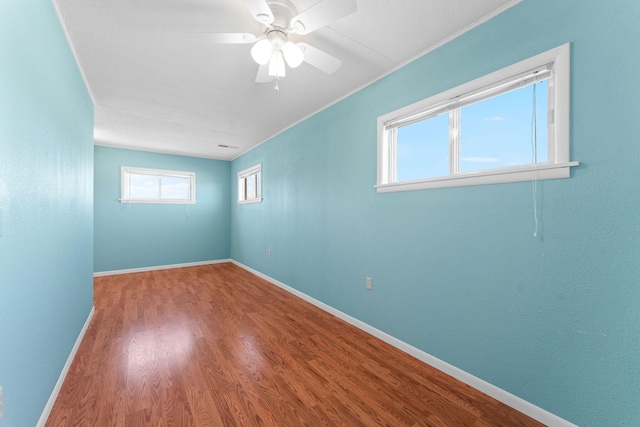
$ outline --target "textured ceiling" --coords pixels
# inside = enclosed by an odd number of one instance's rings
[[[304,36],[290,36],[294,42],[303,41],[342,60],[342,66],[330,76],[306,63],[295,69],[287,69],[287,76],[280,81],[280,91],[276,92],[273,83],[255,83],[258,66],[250,56],[251,44],[222,45],[213,43],[208,32],[244,32],[260,34],[263,29],[240,0],[54,0],[95,103],[95,144],[229,160],[427,51],[516,4],[519,0],[357,0],[358,11]],[[311,6],[318,0],[290,0],[299,12]],[[238,148],[222,148],[217,145],[227,145]]]

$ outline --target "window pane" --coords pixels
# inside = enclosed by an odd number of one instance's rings
[[[397,129],[397,180],[402,181],[445,176],[449,174],[449,117],[448,112],[435,117],[402,127]]]
[[[238,187],[238,200],[241,201],[246,200],[245,187],[245,183],[246,179],[244,178],[239,178]]]
[[[460,172],[466,172],[530,164],[533,164],[532,133],[533,92],[534,84],[461,108],[460,164]],[[548,81],[543,81],[535,85],[536,96],[537,162],[542,163],[548,161],[548,137],[547,120],[548,98]]]
[[[161,199],[190,200],[190,179],[181,177],[168,177],[164,176],[160,178],[162,183],[161,190]]]
[[[256,197],[256,175],[254,174],[249,176],[246,179],[246,198],[249,199],[255,199]]]
[[[136,199],[155,199],[159,197],[159,181],[157,176],[154,176],[142,174],[129,174],[130,194],[129,198]]]
[[[258,172],[256,175],[256,196],[257,198],[261,198],[261,172]]]

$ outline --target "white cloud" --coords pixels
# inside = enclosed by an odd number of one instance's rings
[[[493,117],[483,119],[486,121],[500,121],[504,119],[503,117],[499,116],[495,116]]]

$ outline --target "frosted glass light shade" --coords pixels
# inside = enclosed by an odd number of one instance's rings
[[[285,77],[285,65],[283,57],[282,51],[277,51],[273,53],[273,54],[269,62],[269,66],[268,75],[274,77]]]
[[[292,42],[288,41],[283,45],[282,50],[285,59],[287,63],[291,68],[295,68],[299,66],[303,62],[304,58],[304,54],[300,48]]]
[[[263,39],[254,44],[251,50],[251,56],[258,64],[263,65],[269,63],[273,51],[273,47],[271,41],[267,39]]]

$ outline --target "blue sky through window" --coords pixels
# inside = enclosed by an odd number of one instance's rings
[[[397,175],[398,181],[412,180],[445,175],[449,175],[449,131],[448,127],[449,119],[448,113],[444,113],[435,117],[406,126],[398,128],[397,139]]]
[[[190,179],[181,177],[161,177],[162,187],[162,198],[165,199],[186,200],[190,200]]]
[[[532,163],[531,129],[533,98],[533,85],[529,85],[461,108],[460,159],[460,173],[530,164]],[[449,175],[449,125],[447,113],[429,119],[399,128],[397,138],[397,175],[398,181],[421,179]],[[547,119],[548,97],[548,81],[536,83],[537,159],[539,163],[548,161],[548,128]]]
[[[136,199],[159,199],[190,200],[190,178],[164,176],[160,177],[155,175],[137,174],[130,174],[130,197]]]
[[[136,199],[155,199],[160,197],[159,189],[159,181],[157,176],[153,176],[142,174],[130,174],[130,197]]]
[[[257,197],[256,194],[256,176],[255,174],[246,178],[246,198],[249,199],[253,199]]]

